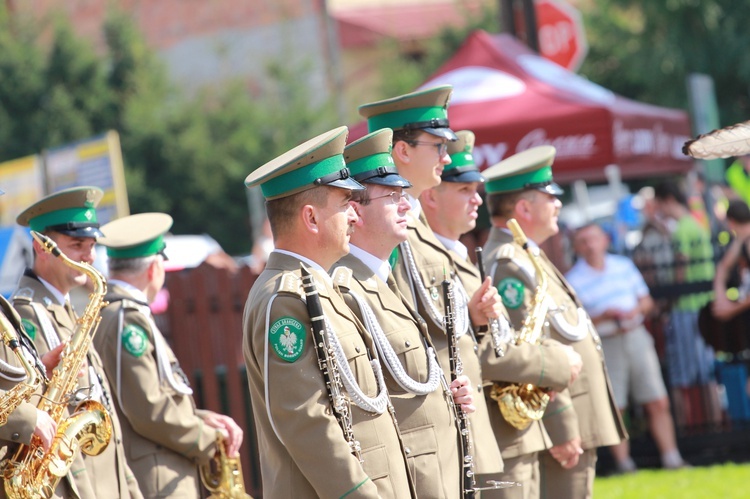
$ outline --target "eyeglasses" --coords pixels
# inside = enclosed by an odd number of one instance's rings
[[[402,199],[406,198],[407,194],[403,191],[399,192],[393,191],[388,194],[380,196],[370,198],[370,201],[372,201],[383,198],[390,197],[393,203],[397,205],[401,202]]]
[[[415,140],[411,141],[406,141],[409,145],[415,146],[419,145],[432,146],[436,147],[439,157],[442,158],[447,153],[448,147],[447,142],[438,142],[420,141]]]

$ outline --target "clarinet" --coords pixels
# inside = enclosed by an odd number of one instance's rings
[[[327,337],[325,320],[319,295],[313,277],[305,265],[300,262],[303,287],[306,297],[307,308],[312,324],[312,335],[319,366],[324,378],[333,414],[341,427],[345,438],[353,455],[362,463],[361,445],[355,438],[352,427],[352,415],[349,402],[343,393],[343,387],[337,363]]]
[[[504,355],[503,345],[501,339],[500,322],[498,318],[489,318],[489,331],[494,351],[495,351],[496,357],[503,357]],[[486,277],[483,259],[483,250],[481,246],[475,248],[475,253],[477,262],[477,266],[480,276],[480,281],[483,283]]]
[[[468,417],[459,404],[454,404],[458,419],[461,438],[462,464],[462,498],[467,499],[474,499],[476,492],[476,485],[473,466],[473,460]],[[449,362],[451,382],[455,381],[463,372],[463,368],[455,335],[454,316],[452,303],[453,295],[451,283],[446,278],[442,283],[444,302],[444,327],[448,342]]]

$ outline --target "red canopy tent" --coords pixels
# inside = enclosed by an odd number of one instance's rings
[[[558,182],[567,183],[577,179],[592,181],[605,180],[604,167],[611,164],[619,165],[623,180],[686,172],[693,164],[680,150],[691,134],[688,115],[683,111],[644,104],[621,97],[537,55],[510,35],[491,35],[483,31],[475,31],[458,50],[421,88],[449,83],[455,87],[449,109],[449,119],[453,130],[470,129],[476,134],[475,158],[483,169],[504,158],[537,145],[550,144],[556,146],[555,177]],[[350,141],[367,133],[363,123],[351,129]]]

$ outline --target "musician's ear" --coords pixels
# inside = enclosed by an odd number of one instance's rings
[[[318,219],[319,215],[314,205],[307,204],[301,207],[301,216],[302,222],[307,231],[316,235],[319,231],[319,223]]]
[[[526,221],[530,220],[532,213],[532,205],[531,200],[524,196],[522,196],[517,200],[514,210],[516,217]]]
[[[431,188],[424,191],[420,196],[420,202],[426,206],[430,208],[435,209],[438,203],[437,201],[436,188]]]

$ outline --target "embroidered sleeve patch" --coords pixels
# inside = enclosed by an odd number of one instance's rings
[[[525,285],[518,279],[511,276],[500,281],[497,286],[498,291],[505,306],[510,309],[516,309],[523,305]]]
[[[304,351],[306,334],[305,328],[301,322],[294,318],[286,316],[275,321],[271,326],[269,330],[269,342],[273,350],[279,358],[290,363],[297,361]]]
[[[34,340],[36,336],[37,330],[36,326],[29,320],[24,318],[21,322],[24,329],[28,337],[32,340]]]
[[[134,324],[130,324],[125,326],[122,333],[122,342],[123,346],[127,352],[136,357],[140,357],[146,350],[149,343],[147,333],[140,327]]]

